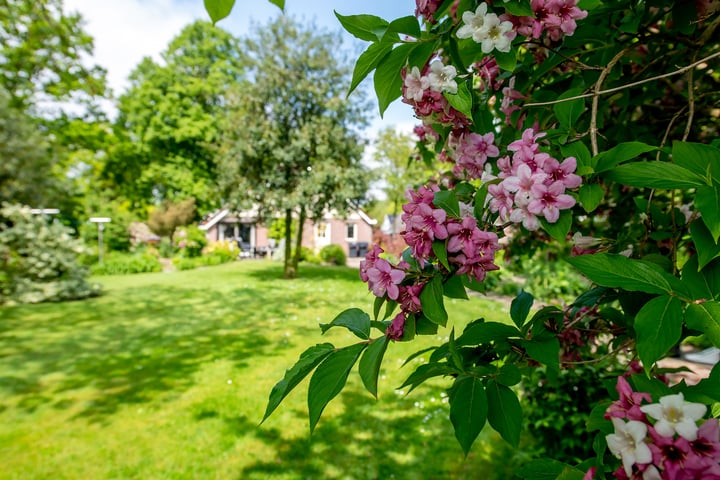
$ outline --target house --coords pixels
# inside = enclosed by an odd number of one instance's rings
[[[373,238],[373,229],[377,222],[360,209],[352,209],[344,218],[335,212],[330,212],[317,222],[306,221],[303,231],[302,245],[318,253],[324,246],[331,244],[340,245],[349,257],[363,257],[368,250]],[[268,227],[260,222],[257,209],[238,212],[233,212],[228,209],[223,209],[208,215],[198,227],[206,232],[206,239],[210,242],[229,240],[238,242],[243,252],[249,252],[248,256],[266,255],[277,247],[275,240],[270,238]]]

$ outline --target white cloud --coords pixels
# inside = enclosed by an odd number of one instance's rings
[[[108,83],[116,96],[127,87],[127,76],[146,55],[156,59],[169,42],[184,26],[202,15],[202,2],[198,1],[180,6],[169,0],[65,0],[65,7],[67,12],[79,12],[85,20],[85,29],[95,40],[95,53],[92,61],[108,70]]]

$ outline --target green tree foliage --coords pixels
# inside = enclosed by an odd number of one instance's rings
[[[425,180],[433,172],[417,160],[415,140],[409,135],[397,132],[394,128],[389,127],[380,131],[375,143],[376,151],[373,159],[380,165],[374,170],[374,177],[382,182],[381,188],[384,193],[389,204],[389,213],[395,216],[400,213],[406,190],[417,183]]]
[[[87,67],[82,61],[84,56],[93,54],[93,40],[82,28],[82,18],[77,14],[68,15],[63,9],[63,0],[0,0],[0,58],[4,59],[0,64],[0,81],[11,96],[10,106],[23,110],[43,100],[80,100],[80,93],[85,94],[85,100],[105,93],[105,72],[98,66]]]
[[[81,242],[73,237],[72,230],[55,221],[49,222],[46,217],[32,214],[29,208],[5,203],[0,211],[0,303],[35,303],[85,298],[99,293],[99,288],[87,282],[87,270],[79,264],[79,255],[85,251]]]
[[[49,144],[38,131],[32,120],[23,113],[11,106],[11,98],[4,90],[0,89],[0,202],[11,202],[24,204],[36,207],[56,207],[56,201],[67,194],[67,184],[58,177],[50,174],[55,168],[57,162]]]
[[[257,30],[254,37],[245,42],[242,49],[252,82],[234,90],[230,100],[225,137],[221,148],[220,176],[225,198],[237,207],[260,206],[265,215],[281,214],[285,219],[285,277],[296,277],[300,249],[295,247],[296,255],[291,257],[291,227],[293,216],[297,215],[299,226],[296,230],[295,245],[299,247],[305,218],[318,218],[328,209],[347,211],[349,201],[361,201],[367,190],[367,175],[360,163],[363,145],[357,129],[366,123],[367,104],[357,98],[347,101],[346,95],[350,72],[349,62],[337,54],[338,36],[318,31],[313,25],[304,29],[291,19],[283,17]]]
[[[105,166],[104,175],[138,208],[163,200],[175,201],[193,197],[203,212],[217,206],[216,169],[215,153],[211,145],[219,139],[218,120],[228,101],[227,91],[241,81],[243,71],[238,39],[206,22],[198,21],[185,27],[179,35],[172,40],[162,55],[162,62],[158,63],[146,57],[130,75],[131,86],[120,98],[116,129],[121,142]]]

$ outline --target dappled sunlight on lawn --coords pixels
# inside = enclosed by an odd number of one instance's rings
[[[289,478],[475,478],[479,470],[500,468],[489,450],[510,459],[509,448],[490,433],[483,435],[466,461],[451,434],[441,394],[448,382],[436,382],[407,396],[394,391],[418,363],[398,369],[406,356],[428,344],[428,339],[391,345],[381,374],[379,402],[362,389],[356,374],[351,375],[347,390],[330,403],[313,436],[309,437],[304,383],[262,426],[258,427],[271,388],[305,348],[325,340],[344,346],[357,340],[342,329],[333,329],[322,337],[317,323],[326,323],[348,306],[370,309],[372,299],[353,268],[302,266],[299,280],[281,280],[281,266],[271,262],[251,261],[193,271],[103,278],[107,294],[87,301],[0,308],[0,459],[11,478]],[[482,315],[499,321],[504,306],[475,298],[471,302],[448,301],[448,308],[467,321]]]

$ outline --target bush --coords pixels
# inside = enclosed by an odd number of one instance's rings
[[[175,246],[182,256],[189,258],[201,256],[203,250],[208,243],[204,232],[196,226],[188,226],[179,229],[174,236],[174,240]]]
[[[341,246],[335,244],[331,244],[326,246],[321,249],[319,255],[322,261],[329,264],[342,266],[346,265],[346,255],[344,251]]]
[[[141,254],[132,254],[117,252],[112,252],[103,258],[103,265],[96,264],[91,267],[91,270],[94,275],[121,275],[142,273],[157,272],[162,271],[162,266],[159,260],[155,257],[147,253]]]
[[[158,249],[161,257],[164,258],[172,258],[175,252],[175,248],[172,243],[170,239],[164,236],[160,241],[158,245]]]
[[[49,223],[45,217],[32,215],[30,208],[17,205],[4,204],[0,212],[0,304],[27,303],[35,303],[86,298],[100,293],[100,286],[91,284],[87,280],[88,271],[80,264],[80,256],[87,251],[81,241],[72,235],[72,230],[56,222]]]

